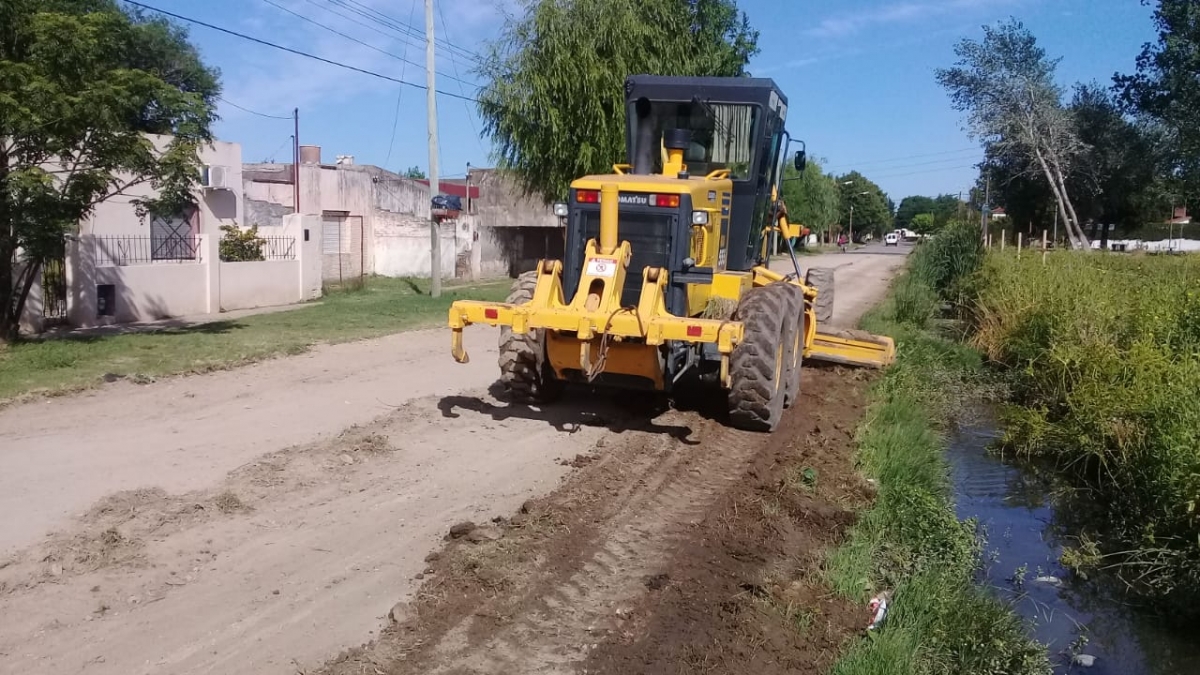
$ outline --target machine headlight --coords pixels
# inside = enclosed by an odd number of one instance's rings
[[[561,217],[565,217],[569,215],[569,206],[565,203],[560,202],[553,205],[553,211],[556,216]]]
[[[692,216],[692,225],[707,225],[709,222],[709,213],[706,211],[693,211]]]

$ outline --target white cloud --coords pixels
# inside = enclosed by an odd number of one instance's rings
[[[1017,3],[1022,0],[933,0],[917,1],[907,0],[896,3],[884,4],[854,12],[826,18],[804,33],[817,38],[835,38],[853,35],[871,26],[884,26],[901,23],[906,23],[973,10],[986,10],[997,6]]]

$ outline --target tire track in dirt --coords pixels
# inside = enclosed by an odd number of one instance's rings
[[[441,674],[576,673],[600,645],[627,642],[653,623],[657,590],[671,586],[683,563],[680,556],[700,554],[697,541],[720,531],[710,521],[731,522],[728,506],[732,495],[742,495],[748,475],[755,486],[778,479],[780,457],[799,454],[794,448],[802,429],[813,429],[815,417],[839,418],[841,426],[851,428],[857,409],[836,410],[861,393],[853,371],[814,369],[805,380],[813,388],[787,416],[791,421],[774,436],[737,431],[696,411],[671,410],[655,417],[652,424],[689,430],[686,435],[641,430],[601,440],[592,458],[555,493],[529,503],[487,541],[452,540],[433,559],[416,602],[406,608],[400,621],[367,646],[342,654],[321,671],[324,675],[436,673]],[[839,487],[838,495],[855,495],[862,486],[852,470],[850,433],[830,430],[839,437],[838,452],[820,466]],[[822,544],[837,538],[853,517],[841,505],[810,503],[818,532],[806,532],[804,542]],[[857,617],[847,614],[821,645],[836,644]],[[828,439],[817,430],[803,452],[818,453]],[[821,557],[815,552],[800,563],[815,575]],[[761,561],[753,551],[739,551],[735,557]],[[631,661],[623,661],[624,672],[640,672]],[[752,500],[749,507],[757,513],[760,503]],[[615,661],[607,651],[605,664]],[[760,526],[756,536],[767,538]]]
[[[671,438],[659,451],[660,461],[620,508],[594,536],[595,552],[579,557],[573,574],[564,580],[547,579],[547,584],[530,590],[531,606],[517,622],[482,642],[464,644],[451,642],[437,651],[442,663],[427,672],[548,673],[572,672],[574,663],[584,660],[590,644],[609,631],[617,629],[634,600],[646,591],[646,581],[662,571],[665,561],[720,493],[737,479],[754,450],[755,435],[705,421],[694,434],[704,438],[703,448]],[[663,416],[663,422],[685,421],[686,414],[675,412]]]

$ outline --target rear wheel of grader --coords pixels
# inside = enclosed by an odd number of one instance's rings
[[[777,283],[748,291],[740,303],[734,318],[745,326],[743,341],[735,348],[731,358],[730,370],[731,386],[728,400],[731,424],[738,428],[756,431],[773,431],[782,416],[786,394],[785,380],[789,373],[787,366],[787,342],[795,331],[789,331],[788,326],[797,323],[788,314],[791,298],[784,284]]]
[[[563,383],[556,379],[545,362],[545,346],[543,332],[537,329],[531,330],[524,334],[515,333],[509,326],[502,326],[499,341],[499,365],[501,373],[501,382],[512,398],[525,403],[552,402],[561,396]],[[521,304],[532,300],[537,279],[537,271],[522,273],[514,282],[507,302],[511,304]]]
[[[815,287],[818,291],[814,308],[819,327],[832,320],[834,305],[834,270],[830,268],[810,268],[806,274],[806,285]]]

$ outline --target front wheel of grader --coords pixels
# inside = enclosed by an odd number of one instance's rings
[[[789,382],[800,365],[798,357],[793,360],[793,345],[798,331],[798,318],[794,310],[794,296],[783,282],[749,290],[740,302],[735,318],[744,324],[744,337],[732,353],[730,368],[731,383],[728,398],[730,421],[735,427],[747,430],[771,432],[778,425],[788,396]]]
[[[524,334],[515,333],[509,326],[502,326],[499,339],[499,354],[500,382],[514,400],[524,403],[550,403],[560,398],[564,385],[556,378],[546,362],[544,331],[533,329]],[[536,271],[522,273],[514,282],[507,302],[511,304],[522,304],[532,300],[538,276]]]

